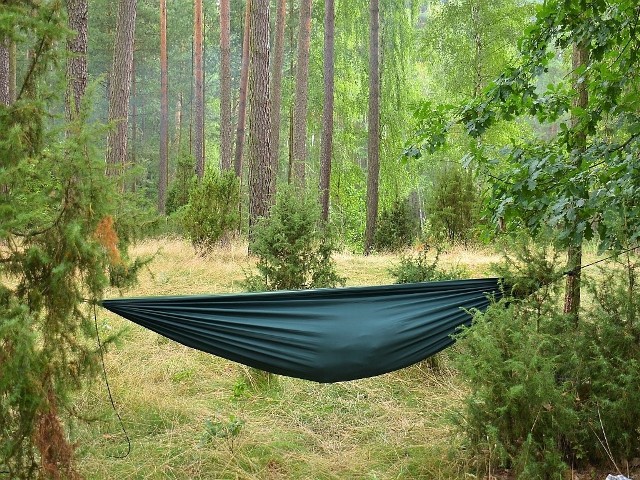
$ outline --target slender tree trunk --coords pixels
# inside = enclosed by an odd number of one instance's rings
[[[311,14],[312,0],[301,0],[300,7],[300,16],[298,38],[298,46],[294,111],[293,157],[293,173],[294,185],[303,195],[305,184],[305,168],[307,152],[306,147],[307,121],[309,59],[311,27]]]
[[[118,6],[113,62],[110,78],[109,108],[108,121],[116,125],[108,134],[106,158],[108,175],[116,175],[122,171],[127,154],[128,111],[129,107],[133,59],[133,51],[135,31],[136,5],[136,0],[120,0]]]
[[[572,245],[568,248],[567,257],[567,269],[570,273],[567,276],[565,285],[564,312],[573,316],[577,322],[580,305],[581,295],[581,279],[582,253],[582,241],[577,244]],[[583,109],[588,108],[588,95],[587,86],[588,82],[579,80],[579,77],[583,74],[575,73],[578,68],[588,64],[588,51],[584,45],[574,45],[572,55],[572,67],[574,72],[573,79],[573,87],[576,91],[577,95],[574,101],[574,106]],[[586,132],[582,131],[575,136],[576,149],[583,152],[586,148]],[[574,116],[571,120],[572,127],[576,128],[579,122],[579,118]]]
[[[67,118],[71,119],[78,115],[81,102],[86,89],[88,76],[87,63],[88,9],[88,0],[66,0],[66,5],[68,16],[68,26],[72,31],[76,32],[74,36],[69,37],[67,41],[67,49],[70,55],[67,61],[67,74],[68,84],[65,103],[66,107]]]
[[[329,214],[329,198],[332,152],[333,127],[334,83],[334,45],[335,13],[334,0],[325,0],[324,35],[324,97],[321,146],[320,159],[320,200],[322,212],[322,218],[324,222],[328,222]]]
[[[175,151],[176,155],[180,155],[181,150],[183,114],[182,110],[183,106],[183,94],[181,91],[178,95],[178,99],[176,104],[175,121],[175,126],[176,130],[175,135],[175,144],[176,146]]]
[[[221,61],[220,84],[220,136],[221,142],[220,150],[221,166],[223,170],[230,169],[232,165],[232,135],[231,112],[231,69],[230,32],[230,0],[220,0],[220,39]]]
[[[289,120],[288,143],[288,158],[287,181],[288,186],[292,184],[293,166],[293,138],[294,106],[292,101],[289,105]],[[292,79],[295,80],[294,59],[295,44],[294,41],[295,36],[294,33],[293,22],[289,22],[289,47],[290,45],[289,54],[290,63],[289,66],[289,73]],[[293,20],[295,12],[295,1],[290,1],[290,10],[289,17]]]
[[[129,162],[131,166],[135,166],[137,162],[138,128],[137,87],[137,76],[135,54],[135,44],[134,46],[134,54],[132,66],[131,99],[130,101],[131,105],[131,141]],[[133,178],[131,184],[132,191],[136,191],[136,178]]]
[[[292,184],[293,166],[293,153],[294,121],[293,104],[291,104],[289,110],[289,120],[288,143],[288,159],[287,180],[287,184],[290,185]]]
[[[365,243],[365,254],[369,254],[373,247],[378,211],[379,167],[380,104],[379,47],[379,0],[370,0],[370,9],[369,88],[368,129],[368,164],[366,220]]]
[[[7,105],[12,104],[16,99],[16,43],[7,39],[4,41],[0,41],[0,103]]]
[[[481,27],[479,15],[479,5],[472,5],[472,16],[473,31],[474,53],[473,63],[474,75],[474,85],[473,98],[477,98],[481,92],[483,80],[482,79],[482,62],[481,58],[483,47],[481,35]]]
[[[145,139],[146,125],[145,117],[146,119],[145,110],[146,105],[144,101],[145,99],[144,95],[139,95],[141,96],[137,96],[136,106],[136,110],[138,118],[139,133],[139,137],[138,142],[144,143]]]
[[[6,39],[0,39],[0,104],[8,105],[11,103],[10,98],[10,90],[9,86],[10,82],[10,68],[9,41]]]
[[[254,0],[251,16],[250,54],[251,58],[249,125],[249,186],[250,194],[249,217],[250,233],[259,218],[268,216],[273,201],[275,182],[271,159],[270,130],[269,68],[269,0]]]
[[[203,136],[204,130],[204,81],[203,58],[203,0],[194,0],[194,76],[195,80],[194,91],[194,118],[193,151],[196,168],[196,173],[199,179],[202,179],[204,172],[204,140]]]
[[[272,69],[271,94],[271,145],[273,156],[273,168],[276,175],[278,171],[280,134],[281,105],[282,97],[282,73],[284,58],[284,38],[286,22],[286,0],[278,0],[277,6],[276,29],[274,43],[274,56]]]
[[[159,170],[158,199],[158,210],[163,216],[166,212],[166,199],[168,176],[168,128],[169,124],[168,119],[168,63],[167,40],[167,11],[166,0],[160,0],[160,75],[161,79],[160,122]]]
[[[242,61],[240,83],[240,87],[238,109],[238,115],[236,135],[235,148],[234,165],[236,176],[241,178],[242,173],[242,162],[245,132],[246,108],[248,83],[249,65],[249,39],[251,27],[251,11],[252,9],[251,0],[246,0],[243,41]]]
[[[16,43],[11,40],[9,48],[9,99],[11,103],[16,102],[17,92],[17,67],[16,62],[17,60]]]

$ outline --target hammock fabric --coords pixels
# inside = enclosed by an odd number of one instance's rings
[[[370,377],[403,368],[435,354],[453,343],[452,336],[461,325],[470,325],[472,316],[466,310],[471,309],[483,310],[489,305],[489,296],[501,296],[497,278],[363,287],[199,296],[142,298],[103,300],[102,306],[119,315],[184,345],[273,373],[321,382],[334,382]]]

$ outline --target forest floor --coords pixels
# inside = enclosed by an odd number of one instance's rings
[[[77,442],[81,473],[90,479],[390,479],[405,478],[446,479],[465,478],[467,467],[461,439],[448,420],[461,406],[466,390],[450,367],[445,351],[438,358],[438,369],[424,363],[374,378],[326,385],[276,375],[267,382],[246,367],[180,345],[99,308],[97,319],[102,339],[119,332],[118,338],[105,355],[106,371],[113,396],[131,441],[131,453],[124,459],[128,444],[111,407],[103,378],[98,377],[79,398],[70,431]],[[246,245],[236,244],[215,250],[207,257],[197,257],[188,242],[174,239],[145,241],[132,249],[133,256],[156,255],[135,287],[125,292],[111,291],[107,297],[196,294],[241,291],[241,282],[256,261],[246,256]],[[370,285],[390,283],[393,279],[387,270],[399,261],[398,255],[373,255],[366,257],[344,253],[336,257],[339,273],[347,278],[347,285]],[[454,249],[440,255],[441,266],[464,266],[473,277],[490,276],[490,264],[500,260],[500,256],[489,251]]]

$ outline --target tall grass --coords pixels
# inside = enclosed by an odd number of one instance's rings
[[[465,392],[444,358],[437,373],[422,364],[375,378],[332,384],[322,384],[282,377],[267,385],[253,385],[243,366],[181,346],[103,310],[98,312],[98,325],[104,335],[125,329],[119,341],[105,356],[109,382],[132,443],[131,455],[121,460],[128,448],[102,382],[98,380],[78,398],[75,413],[70,416],[72,440],[77,442],[81,469],[90,479],[342,479],[347,478],[380,479],[411,478],[442,479],[463,478],[464,460],[456,448],[459,442],[446,422],[450,410],[459,404]],[[215,250],[205,258],[196,256],[188,242],[172,239],[143,242],[133,250],[136,255],[157,254],[147,270],[141,275],[139,286],[123,294],[131,296],[235,292],[254,261],[246,256],[246,245],[237,243]],[[340,274],[348,278],[348,285],[381,284],[393,281],[387,269],[400,259],[394,255],[361,257],[343,253],[336,258]],[[440,255],[444,265],[463,264],[476,276],[485,275],[488,265],[499,258],[486,253],[458,250]],[[225,428],[231,424],[240,425],[232,435]],[[121,292],[113,291],[110,296],[117,297]]]

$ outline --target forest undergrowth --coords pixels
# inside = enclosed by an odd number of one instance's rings
[[[77,442],[80,471],[88,478],[149,479],[171,478],[180,479],[289,479],[293,478],[336,479],[352,478],[375,479],[408,478],[441,479],[467,478],[472,469],[462,436],[450,421],[470,394],[455,370],[449,355],[456,355],[456,346],[439,355],[437,362],[424,362],[400,371],[373,378],[333,384],[321,384],[279,376],[259,377],[246,367],[180,345],[100,309],[97,318],[100,334],[105,336],[123,332],[105,356],[106,369],[114,398],[132,444],[130,453],[102,379],[97,380],[79,396],[70,423],[72,439]],[[196,256],[188,242],[176,238],[144,241],[133,249],[133,255],[156,255],[146,270],[142,272],[137,286],[125,292],[111,291],[108,297],[240,292],[243,279],[256,261],[246,256],[246,245],[236,242],[217,248],[207,257]],[[398,264],[402,255],[388,254],[364,256],[341,252],[336,258],[338,270],[350,286],[393,283],[389,268]],[[490,265],[500,260],[500,255],[489,250],[452,248],[441,253],[438,262],[444,267],[464,267],[471,277],[491,276]],[[573,479],[601,478],[596,473],[573,473]],[[492,478],[511,478],[495,471]]]
[[[465,393],[444,356],[437,370],[422,364],[375,378],[332,384],[323,384],[277,376],[267,385],[256,385],[250,371],[241,365],[181,346],[99,308],[97,319],[103,337],[122,330],[117,346],[111,346],[105,357],[107,374],[115,401],[132,443],[131,453],[124,459],[128,446],[111,406],[104,382],[99,378],[79,399],[70,429],[79,446],[78,454],[81,470],[88,479],[223,478],[259,479],[292,478],[419,478],[448,479],[461,477],[465,469],[463,456],[455,454],[457,441],[447,420],[450,409],[460,402]],[[141,275],[137,286],[125,292],[111,291],[109,297],[233,292],[241,290],[240,283],[255,261],[246,256],[246,245],[233,242],[204,258],[195,255],[188,241],[163,239],[143,242],[133,249],[133,255],[156,255],[154,260]],[[394,281],[388,269],[399,262],[399,255],[383,254],[366,256],[342,253],[335,256],[339,273],[347,278],[347,285],[385,284]],[[486,275],[489,265],[500,257],[487,251],[455,249],[440,254],[441,265],[464,265],[473,277]]]

